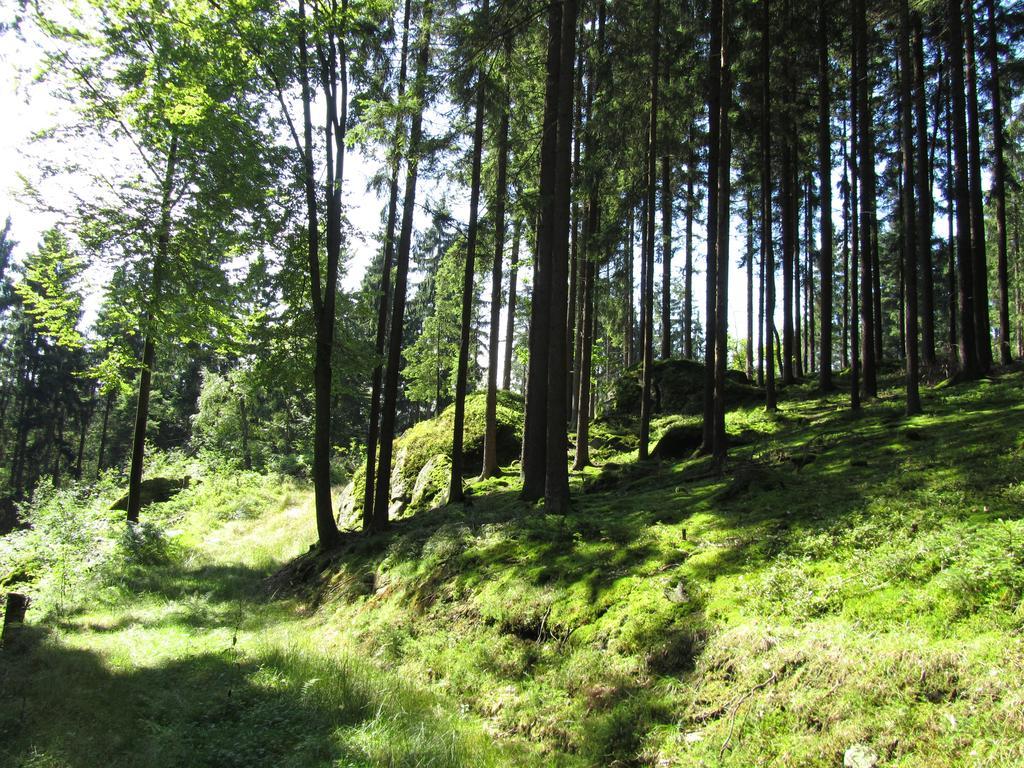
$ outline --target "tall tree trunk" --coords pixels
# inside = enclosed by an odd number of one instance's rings
[[[641,416],[639,448],[640,461],[648,459],[649,451],[650,425],[653,405],[652,394],[653,370],[653,340],[654,270],[657,170],[658,136],[657,132],[660,61],[661,0],[654,0],[653,6],[650,87],[650,113],[649,117],[646,180],[646,216],[644,222],[646,236],[643,256],[645,265],[644,274],[643,304],[644,308]]]
[[[511,36],[506,36],[504,61],[506,78],[499,125],[497,153],[497,170],[494,211],[495,243],[492,267],[492,280],[488,358],[488,372],[485,417],[485,425],[482,480],[498,474],[497,453],[497,376],[502,284],[502,262],[504,257],[505,235],[505,211],[506,205],[510,98],[508,79],[510,73],[512,42]]]
[[[347,121],[347,52],[332,32],[328,31],[325,51],[321,40],[316,45],[320,67],[321,86],[326,103],[326,127],[324,144],[326,155],[326,254],[322,293],[319,304],[319,314],[315,314],[314,367],[314,452],[312,469],[316,521],[319,545],[325,549],[336,545],[341,539],[333,511],[330,460],[331,456],[332,366],[336,321],[336,300],[342,236],[342,189],[344,174],[345,140]],[[316,268],[318,275],[320,266],[317,258]],[[312,269],[314,257],[311,253],[310,260]],[[312,149],[306,153],[311,157]]]
[[[163,294],[163,281],[167,263],[171,231],[171,214],[177,158],[178,140],[176,132],[172,136],[167,155],[161,193],[160,220],[158,226],[157,243],[152,270],[152,281],[150,289],[149,306],[144,324],[144,343],[142,356],[129,476],[127,519],[128,523],[137,523],[142,502],[141,491],[146,434],[154,363],[157,315]]]
[[[952,95],[946,92],[944,100],[944,115],[946,184],[944,189],[947,207],[947,269],[948,319],[948,344],[951,355],[958,356],[958,308],[956,240],[954,228],[955,212],[955,172],[953,158]],[[944,72],[940,69],[939,77],[940,91],[945,80]]]
[[[669,154],[664,154],[661,159],[662,255],[661,318],[661,344],[660,355],[661,359],[670,359],[672,349],[671,286],[673,197],[671,182],[671,160]],[[664,83],[667,91],[669,83],[669,62],[667,57],[664,69]]]
[[[763,0],[761,22],[761,122],[760,131],[761,189],[761,258],[764,277],[765,304],[764,319],[764,353],[766,360],[765,380],[766,394],[766,410],[773,412],[778,408],[775,383],[775,365],[773,357],[775,298],[775,271],[773,250],[772,202],[771,123],[771,87],[770,76],[771,54],[770,17],[770,0]]]
[[[964,74],[964,51],[962,13],[962,0],[948,0],[948,13],[947,56],[951,72],[950,91],[952,98],[952,113],[955,199],[957,231],[957,265],[959,273],[959,358],[962,377],[970,379],[977,378],[980,372],[977,342],[975,336],[975,287],[971,219],[971,199],[969,182],[966,89]]]
[[[974,281],[973,299],[975,338],[978,349],[978,363],[980,372],[987,372],[992,364],[991,336],[988,300],[988,277],[981,166],[980,125],[975,47],[973,0],[964,0],[965,15],[964,22],[966,49],[967,109],[969,189],[972,259],[972,274]]]
[[[544,492],[545,510],[552,514],[565,514],[569,509],[567,413],[567,347],[566,327],[568,298],[567,293],[571,187],[571,160],[573,125],[574,77],[578,7],[576,0],[564,0],[562,9],[560,55],[557,95],[557,142],[553,158],[555,162],[552,246],[551,250],[549,334],[548,361],[546,468]]]
[[[593,342],[595,325],[594,286],[596,265],[591,253],[584,263],[584,294],[582,324],[583,345],[580,360],[580,388],[576,427],[576,450],[573,469],[579,471],[590,464],[589,445],[589,430],[591,407],[591,387]],[[597,212],[596,207],[596,195],[592,202],[595,206],[588,215],[591,219],[591,235],[596,231]]]
[[[827,4],[826,0],[819,0],[818,6],[819,20],[818,82],[819,100],[818,130],[821,238],[819,261],[821,299],[819,385],[822,391],[832,390],[833,269],[832,183],[831,134],[831,89],[829,79],[828,42],[829,38]]]
[[[523,485],[520,496],[525,501],[536,501],[543,497],[547,464],[546,458],[548,423],[548,373],[550,333],[552,246],[554,234],[555,182],[555,159],[558,143],[559,74],[561,57],[562,4],[553,3],[548,6],[548,35],[543,126],[540,154],[539,211],[536,240],[529,340],[529,365],[527,377],[526,406],[521,464]]]
[[[850,293],[849,289],[850,277],[850,228],[851,224],[850,207],[850,179],[848,171],[847,131],[845,119],[843,125],[842,147],[843,159],[843,174],[841,183],[843,230],[843,291],[841,341],[842,349],[841,353],[843,369],[848,368],[850,364],[849,347],[849,305]]]
[[[762,254],[758,261],[758,305],[757,328],[757,357],[756,380],[757,386],[761,387],[765,386],[764,371],[765,313],[765,268],[762,249],[760,253]],[[752,209],[756,203],[752,198],[751,203]]]
[[[850,180],[851,228],[850,303],[851,409],[858,410],[861,405],[860,391],[861,357],[858,282],[858,274],[860,254],[859,205],[860,180],[858,163],[859,147],[859,137],[858,90],[857,77],[859,70],[858,61],[857,26],[854,22],[853,44],[851,54],[852,65],[850,83],[850,147],[847,156]]]
[[[511,388],[511,374],[514,348],[517,281],[521,231],[521,222],[517,217],[513,225],[512,253],[510,258],[508,299],[507,306],[502,389],[508,392]]]
[[[426,0],[422,8],[416,64],[417,69],[413,89],[418,107],[411,117],[401,226],[395,264],[395,281],[384,386],[380,436],[380,451],[374,499],[373,530],[380,531],[386,528],[389,522],[391,471],[403,331],[417,181],[422,139],[423,108],[429,62],[432,3]]]
[[[859,122],[857,141],[859,156],[858,160],[860,212],[861,311],[863,328],[861,350],[864,396],[873,398],[877,393],[875,362],[875,326],[873,310],[872,271],[872,232],[875,215],[873,190],[875,181],[874,162],[871,129],[871,116],[867,45],[867,30],[865,0],[855,0],[854,34],[857,71],[854,79],[857,84],[857,109]]]
[[[915,11],[910,14],[913,37],[913,92],[916,135],[916,183],[917,213],[916,230],[918,270],[921,276],[921,342],[922,360],[926,366],[934,366],[936,362],[935,349],[935,326],[934,285],[932,266],[932,225],[934,214],[928,152],[926,73],[925,68],[923,23],[919,12]]]
[[[753,297],[754,273],[754,234],[752,190],[748,188],[746,206],[746,230],[747,238],[745,259],[746,275],[746,333],[745,356],[745,369],[748,379],[753,380],[755,376],[754,365],[754,301]]]
[[[695,161],[693,154],[687,168],[686,216],[685,229],[685,244],[686,250],[684,272],[683,343],[683,356],[687,359],[694,359],[692,326],[693,314],[693,235],[694,213],[694,189]]]
[[[708,150],[707,181],[708,185],[706,291],[705,314],[705,378],[703,406],[703,420],[701,453],[708,455],[713,454],[715,414],[714,407],[716,338],[718,325],[715,313],[717,309],[719,222],[720,208],[718,201],[720,191],[719,184],[721,141],[721,106],[722,0],[711,0],[711,19],[707,85],[708,125]]]
[[[460,344],[456,377],[450,481],[447,500],[448,504],[458,503],[464,500],[463,473],[463,458],[465,407],[472,326],[472,313],[475,292],[474,285],[476,270],[476,247],[478,238],[479,208],[482,166],[482,155],[485,103],[485,79],[479,68],[476,74],[477,82],[472,151],[470,203],[466,255],[463,278]],[[489,13],[489,0],[482,0],[481,16],[486,20]],[[492,397],[492,391],[489,386],[487,397]],[[500,265],[500,258],[496,258],[496,263]]]
[[[110,391],[105,395],[104,402],[104,410],[97,456],[96,476],[99,477],[105,465],[105,453],[108,436],[109,420],[110,413],[115,395],[115,391]]]
[[[624,267],[625,297],[623,337],[624,341],[624,367],[629,368],[634,364],[635,360],[633,339],[634,331],[634,292],[635,230],[634,226],[635,218],[635,211],[631,208],[627,215],[629,216],[628,239],[624,252]]]
[[[728,354],[728,307],[730,215],[731,207],[731,129],[729,115],[732,103],[732,83],[730,53],[730,20],[731,0],[723,0],[720,10],[721,33],[719,39],[721,64],[720,75],[720,144],[718,181],[720,189],[718,201],[719,208],[718,225],[716,312],[717,327],[716,336],[714,397],[714,418],[712,452],[715,462],[719,469],[723,468],[727,450],[725,423],[726,378]],[[716,23],[713,15],[712,22]]]
[[[794,357],[794,297],[793,293],[795,250],[795,234],[793,230],[793,222],[795,218],[793,180],[794,180],[793,133],[792,122],[786,114],[784,124],[784,134],[781,140],[781,219],[783,287],[782,372],[783,384],[788,385],[795,383]],[[791,75],[787,74],[783,87],[784,99],[788,108],[792,101],[791,88],[788,79]],[[783,16],[787,29],[791,24],[790,4],[788,0],[784,0]],[[787,73],[792,70],[791,62],[787,62]]]
[[[991,196],[995,206],[995,215],[997,250],[997,265],[999,328],[999,352],[1001,365],[1009,365],[1012,361],[1010,342],[1009,283],[1008,268],[1006,214],[1006,171],[1004,153],[1005,140],[998,44],[998,28],[996,16],[996,0],[986,0],[989,34],[987,53],[990,75],[990,89],[992,108],[992,143],[993,165]]]
[[[899,9],[900,110],[901,114],[900,139],[902,162],[902,216],[905,296],[906,300],[905,329],[906,382],[907,396],[906,413],[912,415],[922,412],[918,383],[918,337],[917,256],[916,228],[918,224],[914,195],[914,158],[912,114],[913,108],[911,77],[910,16],[908,0],[900,0]]]
[[[589,465],[589,429],[592,406],[592,371],[593,341],[596,330],[594,287],[597,274],[598,253],[596,236],[600,227],[600,188],[603,174],[601,168],[588,167],[585,174],[588,197],[583,229],[583,248],[584,262],[580,343],[577,359],[579,372],[576,419],[576,450],[573,469],[577,471]],[[596,63],[590,58],[591,75],[587,95],[587,131],[586,142],[588,166],[592,166],[596,140],[592,124],[594,100],[602,95],[599,91],[603,84],[607,60],[605,45],[606,1],[600,0],[596,14],[597,34]]]
[[[391,279],[390,275],[394,259],[395,244],[394,239],[396,226],[401,156],[400,148],[404,130],[403,120],[399,117],[396,121],[390,158],[391,170],[382,266],[377,299],[377,323],[375,349],[378,361],[373,370],[371,380],[370,414],[367,440],[362,525],[364,531],[373,530],[374,495],[376,484],[376,463],[380,424],[381,396],[390,304]],[[400,103],[403,99],[407,76],[408,43],[411,11],[411,0],[405,0],[399,76],[396,101]]]

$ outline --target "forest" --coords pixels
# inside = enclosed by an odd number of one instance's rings
[[[0,11],[0,84],[20,105],[2,201],[11,208],[0,234],[0,763],[13,768],[304,766],[1024,766],[1024,45],[1024,2],[1002,0],[22,0]]]

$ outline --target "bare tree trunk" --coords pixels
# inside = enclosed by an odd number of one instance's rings
[[[980,132],[980,122],[974,37],[974,21],[973,0],[964,0],[965,15],[964,22],[966,49],[968,157],[968,171],[972,259],[972,274],[974,281],[973,303],[975,332],[975,339],[978,349],[978,364],[980,373],[988,372],[992,365],[991,334],[988,301],[988,277],[981,167]]]
[[[975,310],[974,305],[976,284],[973,273],[974,261],[972,246],[971,197],[969,184],[966,87],[964,76],[964,53],[962,11],[962,0],[948,0],[949,29],[947,39],[947,56],[951,72],[950,92],[952,97],[952,113],[955,199],[957,231],[957,264],[959,271],[959,355],[962,376],[969,379],[977,378],[980,372],[977,343],[975,336]]]
[[[510,258],[508,302],[507,307],[502,389],[508,392],[511,388],[511,375],[514,347],[517,280],[519,252],[520,248],[521,226],[520,220],[516,219],[513,225],[512,253]]]
[[[642,387],[639,457],[640,461],[648,459],[652,403],[653,362],[653,329],[655,228],[656,212],[657,165],[658,137],[657,133],[658,119],[658,86],[660,63],[661,0],[654,0],[652,30],[649,123],[648,129],[646,214],[644,222],[646,236],[643,256],[645,265],[644,274],[643,302],[644,309],[643,338]]]
[[[764,317],[764,354],[766,361],[765,379],[766,395],[766,409],[772,413],[777,407],[775,380],[775,365],[773,357],[775,298],[775,271],[773,250],[772,202],[771,125],[771,89],[770,76],[771,54],[770,17],[770,0],[763,0],[761,23],[761,126],[760,135],[761,177],[761,258],[764,277],[765,306]]]
[[[472,152],[470,203],[466,255],[463,278],[460,344],[455,390],[453,444],[451,459],[451,471],[447,504],[459,503],[464,500],[463,473],[463,458],[465,407],[472,326],[472,313],[475,290],[474,284],[476,269],[476,246],[478,238],[479,206],[481,184],[483,136],[485,104],[485,81],[482,71],[476,73],[477,80]],[[486,20],[489,14],[489,0],[483,0],[481,11],[482,17]],[[487,396],[491,398],[492,392],[489,387]],[[500,258],[496,260],[500,270]]]
[[[906,378],[907,398],[906,411],[909,416],[922,412],[918,383],[918,312],[917,289],[917,246],[915,229],[918,223],[914,197],[914,152],[912,132],[912,118],[913,110],[911,78],[910,16],[908,0],[900,0],[899,13],[900,108],[901,114],[900,138],[902,159],[902,216],[905,296],[906,300],[905,331]]]
[[[694,355],[692,330],[693,308],[692,294],[693,288],[693,236],[694,210],[694,168],[695,164],[694,155],[691,153],[691,159],[687,169],[687,190],[685,236],[685,242],[686,252],[684,270],[683,347],[683,354],[686,359],[693,359]]]
[[[708,161],[707,251],[705,321],[705,381],[704,386],[702,442],[700,453],[707,455],[713,454],[715,414],[714,407],[716,338],[719,325],[715,314],[717,309],[719,224],[720,207],[719,202],[720,188],[719,184],[721,141],[721,134],[722,4],[723,0],[711,0],[711,20],[708,68]]]
[[[714,419],[712,453],[716,464],[720,470],[724,467],[727,449],[727,441],[725,427],[725,393],[727,365],[729,254],[730,216],[731,208],[731,156],[732,150],[729,114],[731,108],[733,88],[730,55],[730,18],[731,0],[721,2],[720,15],[721,34],[719,39],[721,64],[720,77],[721,100],[719,169],[718,179],[720,187],[719,198],[716,310],[717,329],[716,336],[714,398]],[[713,15],[712,22],[717,23]]]
[[[990,88],[992,108],[992,143],[993,165],[991,196],[995,206],[995,214],[997,249],[997,270],[999,313],[999,341],[1000,363],[1008,366],[1012,361],[1010,345],[1009,281],[1008,270],[1006,213],[1006,171],[1004,153],[1004,124],[998,46],[998,27],[996,17],[996,0],[986,0],[989,34],[987,50],[990,73]]]
[[[547,464],[548,402],[548,374],[550,335],[552,246],[554,234],[554,214],[556,190],[555,165],[558,142],[559,73],[561,58],[561,36],[563,5],[553,2],[548,8],[548,36],[543,127],[540,156],[539,216],[537,229],[529,337],[529,365],[527,377],[526,406],[521,464],[523,482],[520,497],[527,501],[536,501],[544,496]]]
[[[754,367],[754,303],[753,299],[754,269],[753,201],[751,197],[752,191],[748,188],[746,206],[747,210],[746,219],[746,231],[747,237],[745,261],[746,273],[746,333],[745,356],[745,371],[748,379],[753,380],[755,376]]]
[[[481,480],[498,474],[497,453],[497,424],[496,419],[497,397],[497,377],[502,281],[502,262],[504,257],[506,200],[510,98],[508,81],[506,79],[498,134],[496,187],[494,211],[495,243],[492,276],[487,392],[486,397],[484,446]],[[506,77],[510,75],[508,68],[511,63],[512,37],[507,35],[505,42],[505,53]],[[487,0],[483,0],[486,9]]]
[[[819,99],[818,133],[821,236],[819,259],[821,298],[819,386],[823,392],[833,389],[832,376],[833,279],[833,228],[832,224],[831,91],[829,76],[828,44],[829,36],[827,8],[827,0],[818,0],[819,19],[818,83]]]
[[[859,136],[858,91],[857,78],[859,71],[859,58],[857,38],[858,25],[855,20],[852,26],[854,31],[851,55],[852,64],[850,83],[850,147],[847,154],[850,182],[851,229],[850,302],[851,408],[856,411],[861,407],[860,386],[860,361],[861,347],[860,342],[858,278],[859,260],[861,251],[859,225],[859,199],[860,179],[858,163],[859,149]]]
[[[418,108],[411,118],[401,227],[396,258],[394,296],[389,333],[388,352],[384,385],[380,437],[380,451],[374,500],[373,530],[382,531],[388,526],[391,480],[391,467],[397,406],[402,341],[417,181],[422,139],[423,108],[430,49],[430,33],[432,6],[430,0],[423,3],[416,64],[417,70],[413,88]]]
[[[177,158],[178,138],[173,133],[167,156],[162,187],[161,212],[152,272],[152,280],[148,311],[144,324],[144,342],[141,366],[129,478],[127,517],[128,523],[137,523],[141,506],[141,487],[153,368],[155,361],[156,316],[163,293],[163,283],[170,242],[171,214]]]
[[[913,38],[913,92],[916,133],[916,183],[917,213],[916,230],[918,267],[921,277],[921,336],[922,358],[925,365],[933,367],[936,361],[935,350],[934,283],[932,269],[932,226],[934,211],[930,173],[929,173],[925,70],[923,25],[920,14],[915,10],[911,15]]]
[[[869,83],[866,11],[864,0],[855,0],[854,34],[857,63],[857,107],[859,123],[857,141],[859,155],[858,168],[860,176],[859,182],[860,214],[861,312],[863,329],[861,349],[861,360],[863,368],[863,389],[865,397],[873,397],[877,395],[875,363],[876,359],[872,280],[872,256],[873,250],[872,233],[875,216],[873,188],[875,183],[874,158],[871,131],[870,87]]]
[[[378,290],[377,323],[375,348],[378,360],[372,371],[370,407],[365,473],[362,527],[365,532],[373,529],[374,494],[376,486],[376,463],[380,424],[381,396],[390,304],[391,274],[395,248],[394,238],[397,221],[397,210],[400,167],[401,163],[400,150],[401,140],[404,133],[403,121],[399,118],[396,122],[390,159],[391,172],[382,268]],[[405,0],[399,79],[397,89],[397,101],[401,102],[404,95],[407,75],[408,42],[411,11],[411,0]]]
[[[555,173],[550,282],[549,342],[547,368],[548,383],[547,408],[546,472],[544,491],[545,510],[552,514],[565,514],[569,509],[569,499],[567,444],[567,375],[566,322],[570,216],[572,135],[573,131],[574,73],[578,8],[576,0],[563,0],[557,106],[557,142],[554,153]]]

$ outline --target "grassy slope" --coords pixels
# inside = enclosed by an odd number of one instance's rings
[[[418,514],[377,540],[355,537],[321,577],[298,579],[328,564],[306,555],[272,583],[279,589],[295,576],[290,596],[266,601],[262,579],[312,538],[308,497],[285,487],[263,515],[210,529],[200,487],[184,522],[183,557],[122,588],[98,593],[93,607],[48,630],[29,626],[23,655],[0,654],[0,724],[0,761],[18,765],[626,765],[835,766],[851,744],[868,744],[888,766],[1018,765],[1024,762],[1024,472],[1024,375],[1018,372],[992,382],[925,393],[925,415],[907,420],[893,391],[855,417],[835,399],[794,391],[776,420],[753,410],[730,415],[730,429],[749,438],[732,452],[734,471],[725,480],[712,477],[701,460],[637,468],[627,455],[600,457],[620,466],[604,474],[602,492],[581,492],[600,472],[577,475],[574,513],[557,518],[517,502],[514,478],[475,484],[471,506]]]

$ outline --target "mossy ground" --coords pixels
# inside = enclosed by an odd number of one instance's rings
[[[168,504],[165,519],[182,530],[174,558],[91,593],[80,608],[25,628],[23,650],[0,654],[0,761],[15,765],[575,765],[837,766],[850,745],[865,744],[890,766],[1012,766],[1024,761],[1024,376],[1019,370],[989,382],[924,391],[925,415],[906,419],[895,387],[854,415],[840,392],[823,398],[809,387],[791,389],[774,418],[757,408],[730,413],[728,430],[738,438],[723,478],[703,459],[637,466],[629,429],[601,424],[595,431],[597,467],[573,475],[573,512],[559,517],[518,501],[514,474],[473,484],[467,505],[421,512],[379,537],[352,536],[332,559],[300,554],[312,539],[312,515],[307,490],[289,485],[259,502],[263,509],[226,521],[205,499],[219,480],[202,481]],[[687,417],[664,417],[654,426],[656,434]]]

